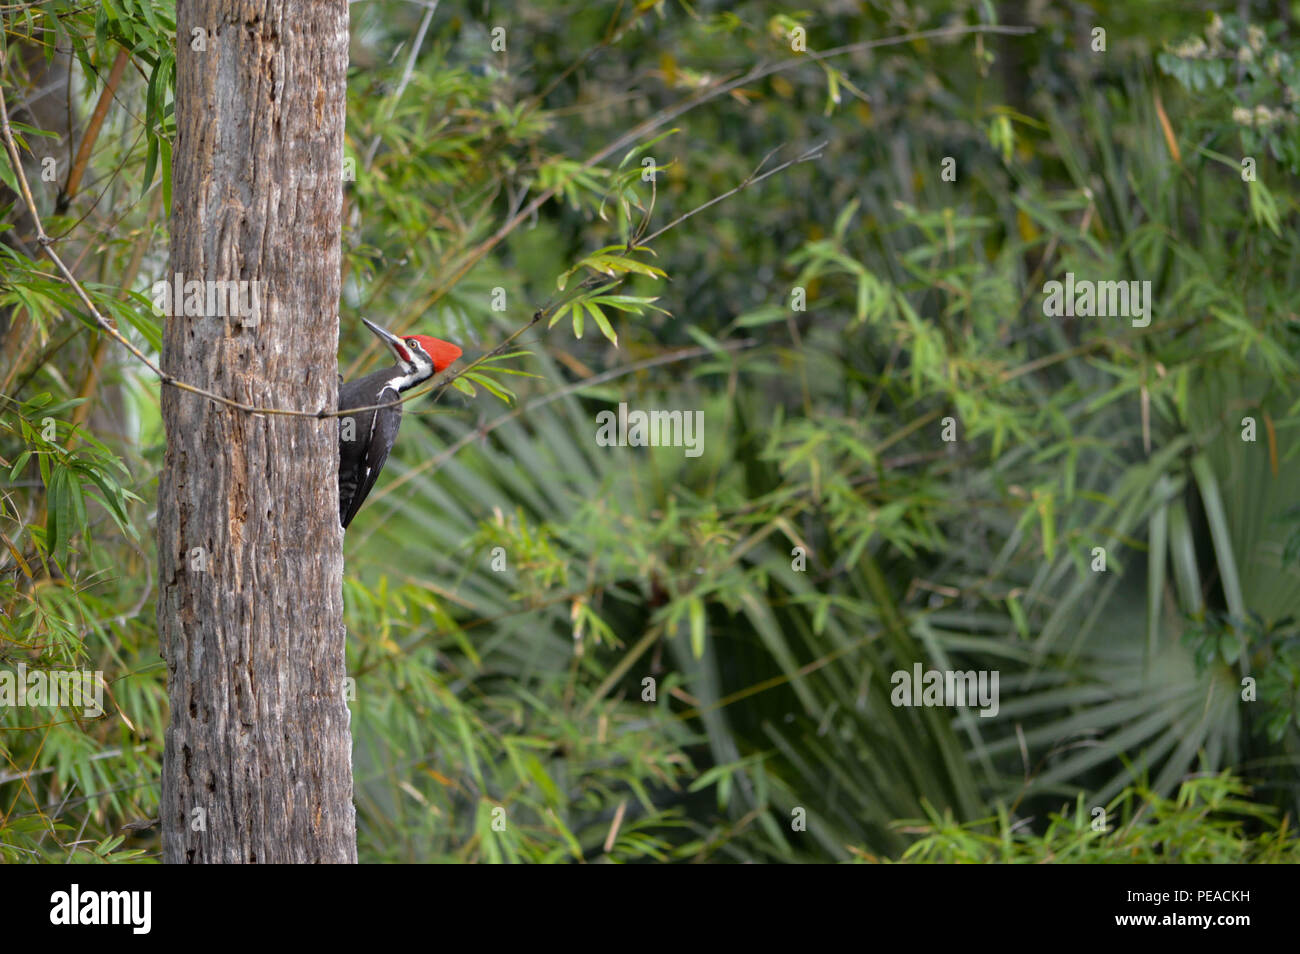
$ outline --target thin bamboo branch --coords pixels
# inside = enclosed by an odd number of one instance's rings
[[[59,196],[57,208],[65,210],[78,191],[81,181],[111,103],[129,60],[129,52],[124,48],[120,48],[106,83],[88,123],[66,184]]]

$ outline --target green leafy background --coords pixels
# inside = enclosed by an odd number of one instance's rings
[[[1179,4],[842,3],[795,11],[776,4],[525,2],[483,19],[480,4],[352,3],[340,370],[352,377],[382,360],[358,318],[458,341],[470,361],[527,330],[449,389],[408,404],[399,447],[347,539],[345,596],[360,856],[365,861],[1294,861],[1300,709],[1300,546],[1296,204],[1298,4],[1223,4],[1222,17]],[[45,707],[0,709],[0,856],[7,860],[151,860],[167,692],[155,634],[153,524],[162,447],[156,379],[109,342],[34,245],[5,162],[0,383],[0,665],[102,670],[109,690],[103,719]],[[176,14],[171,3],[105,2],[6,11],[4,91],[46,225],[100,309],[148,353],[160,346],[148,288],[166,272]],[[26,105],[42,82],[61,75],[80,130],[122,50],[129,58],[78,194],[59,198],[74,148]],[[619,405],[704,412],[704,452],[597,445],[595,416]],[[1153,321],[1043,316],[1043,284],[1068,272],[1097,281],[1150,281]],[[892,673],[924,667],[999,672],[999,713],[891,705]],[[1033,32],[906,37],[947,27],[992,26],[1000,16]],[[677,218],[810,149],[814,154],[675,225]],[[38,178],[44,154],[58,157],[58,182]],[[823,58],[820,51],[904,37]]]

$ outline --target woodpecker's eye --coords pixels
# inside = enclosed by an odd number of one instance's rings
[[[417,345],[417,342],[413,339],[406,339],[407,344],[413,347]]]

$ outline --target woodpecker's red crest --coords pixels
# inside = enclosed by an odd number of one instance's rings
[[[420,345],[432,360],[434,365],[435,373],[441,373],[462,356],[462,349],[453,344],[434,337],[419,335],[409,335],[401,340],[409,347]]]

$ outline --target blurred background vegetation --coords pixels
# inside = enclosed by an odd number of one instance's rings
[[[988,0],[837,0],[800,10],[772,2],[432,3],[352,2],[340,369],[350,378],[381,361],[359,318],[456,340],[472,360],[545,311],[511,356],[445,394],[410,404],[395,456],[347,537],[345,594],[360,856],[364,861],[1295,861],[1300,736],[1300,554],[1296,180],[1300,167],[1300,3],[993,3]],[[0,315],[0,665],[101,669],[109,690],[103,719],[43,707],[0,709],[0,857],[7,861],[152,859],[166,694],[156,638],[153,512],[162,453],[157,380],[101,336],[40,252],[4,162]],[[48,230],[100,308],[148,352],[160,343],[148,289],[166,273],[175,5],[99,0],[5,6],[3,91]],[[704,451],[597,446],[595,415],[618,406],[704,411]],[[1153,320],[1044,317],[1043,283],[1064,276],[1152,283]],[[891,705],[892,672],[924,668],[998,671],[999,712]],[[629,250],[628,243],[824,142],[822,150]]]

